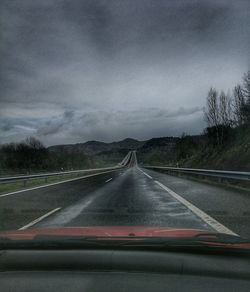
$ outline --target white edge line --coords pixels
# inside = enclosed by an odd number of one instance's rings
[[[59,208],[56,208],[40,217],[36,219],[24,226],[18,229],[19,230],[25,230],[39,222],[47,217],[60,210],[61,208],[62,207],[57,207]]]
[[[138,168],[144,175],[151,179],[152,179],[152,177],[139,168]]]
[[[221,233],[224,233],[234,235],[238,235],[232,231],[210,216],[201,210],[185,199],[167,187],[158,181],[153,181],[157,184],[163,189],[166,191],[173,197],[184,205],[189,209],[196,215],[217,231]]]
[[[84,176],[71,179],[66,180],[53,183],[45,185],[43,185],[31,188],[26,189],[13,192],[0,195],[0,198],[3,197],[20,193],[25,192],[42,188],[49,187],[51,186],[60,184],[68,182],[75,181],[77,180],[86,178],[103,174],[115,171],[118,171],[116,170],[111,170],[107,171],[95,174],[92,174]]]
[[[173,197],[177,200],[184,205],[196,215],[199,217],[214,229],[219,232],[238,236],[239,235],[235,233],[219,222],[215,219],[210,216],[185,199],[163,184],[156,180],[153,181],[160,186],[160,187],[166,191]],[[140,169],[146,176],[148,176],[145,172]]]
[[[107,180],[104,182],[107,183],[113,179],[114,178],[111,178]]]

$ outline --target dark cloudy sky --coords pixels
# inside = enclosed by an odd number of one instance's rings
[[[123,0],[1,0],[0,7],[0,137],[1,143],[20,140],[31,135],[40,138],[46,145],[81,142],[94,139],[106,141],[111,141],[131,137],[141,139],[170,135],[180,135],[183,131],[191,134],[201,132],[204,126],[202,108],[205,103],[206,94],[210,86],[228,90],[238,83],[250,64],[250,0],[244,0]]]

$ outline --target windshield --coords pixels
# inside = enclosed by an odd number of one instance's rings
[[[120,241],[126,239],[155,244],[167,243],[172,245],[209,244],[216,242],[221,246],[228,244],[246,248],[250,238],[250,63],[249,55],[250,11],[250,1],[138,0],[77,0],[73,1],[63,0],[40,1],[26,0],[2,0],[0,6],[1,37],[0,124],[0,244],[12,240],[32,242],[40,240],[45,247],[51,241],[76,243],[84,238],[89,244],[98,239],[108,244],[107,238]]]

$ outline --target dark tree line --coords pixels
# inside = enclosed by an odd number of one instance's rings
[[[207,123],[206,134],[211,142],[215,145],[222,145],[227,142],[231,135],[233,129],[240,128],[250,128],[250,70],[244,74],[242,84],[239,84],[234,87],[232,94],[228,92],[227,94],[223,91],[219,92],[214,88],[210,89],[207,96],[207,103],[204,112],[205,119]]]
[[[27,172],[31,172],[35,170],[43,170],[48,168],[49,156],[48,150],[45,147],[39,140],[33,137],[29,137],[24,141],[17,143],[11,143],[2,145],[1,150],[0,148],[1,154],[1,168],[6,169],[17,170],[21,170]]]
[[[37,139],[33,137],[30,137],[25,140],[21,142],[5,144],[0,147],[0,167],[2,171],[21,173],[30,173],[46,171],[58,171],[78,169],[89,167],[91,163],[84,153],[76,153],[72,151],[67,151],[61,150],[55,151],[51,151],[47,148]]]

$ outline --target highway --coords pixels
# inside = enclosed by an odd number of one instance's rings
[[[250,238],[250,197],[245,193],[182,178],[168,175],[158,172],[141,168],[137,164],[136,153],[132,152],[127,161],[127,168],[106,172],[100,175],[96,175],[29,191],[24,191],[0,197],[0,229],[20,229],[53,227],[90,226],[153,226],[171,228],[191,228],[235,234]]]

